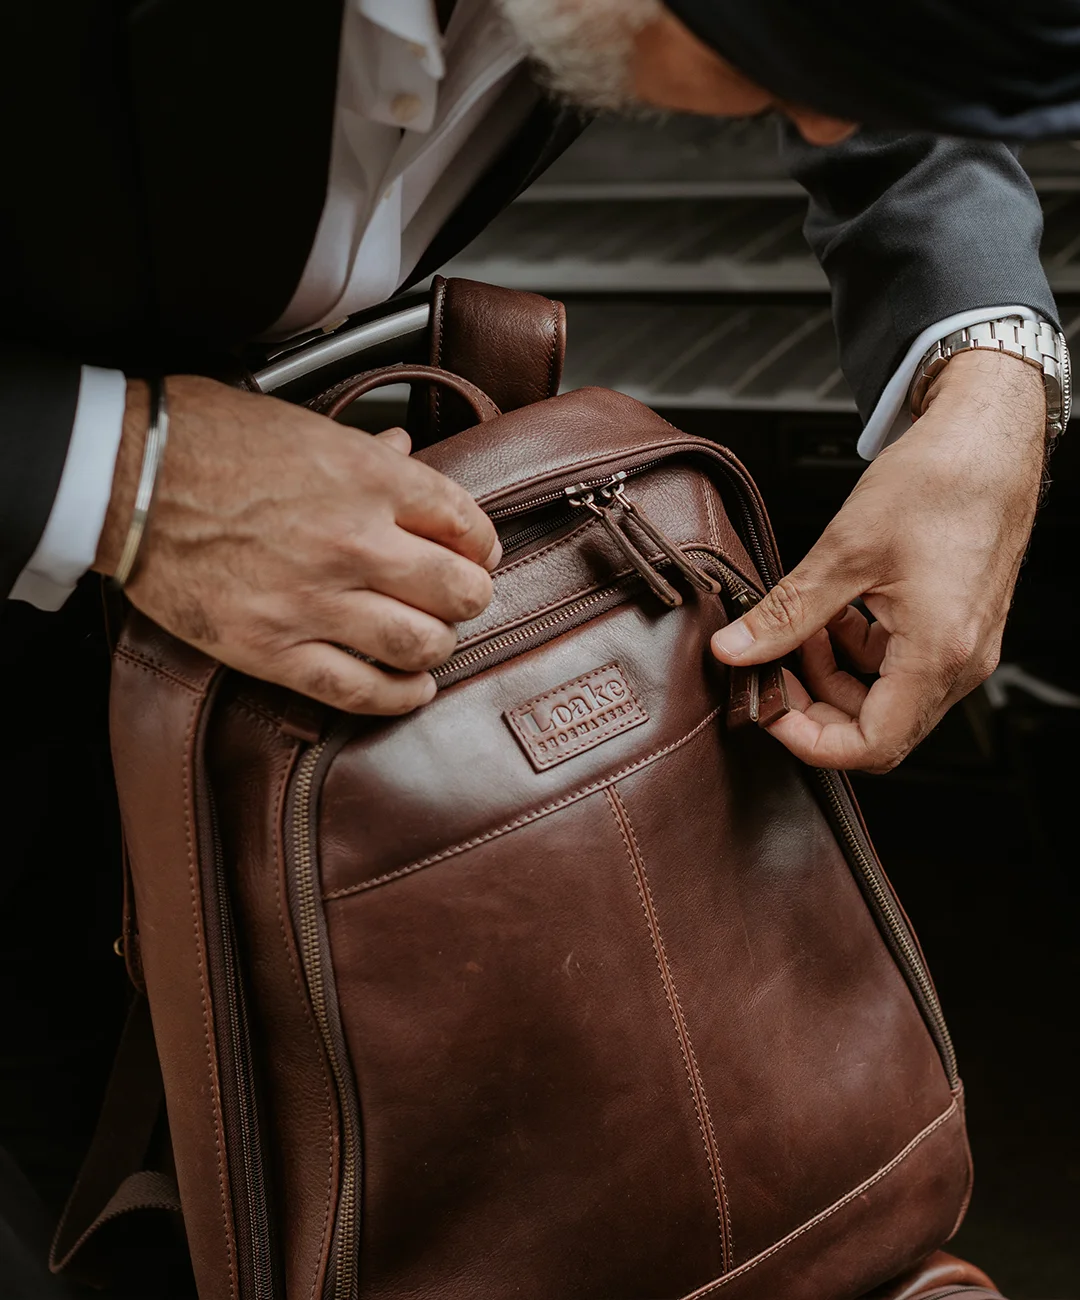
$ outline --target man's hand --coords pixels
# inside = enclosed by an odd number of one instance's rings
[[[373,436],[272,398],[248,394],[207,379],[178,375],[167,380],[170,432],[151,517],[127,593],[135,605],[172,633],[233,667],[356,713],[401,714],[432,699],[436,686],[428,670],[447,659],[456,643],[453,623],[477,616],[491,600],[490,575],[501,554],[493,525],[464,489],[409,456],[409,436],[401,429]],[[133,380],[110,507],[94,568],[113,573],[129,525],[148,420],[148,389]],[[348,649],[378,662],[365,663]]]
[[[748,614],[713,636],[713,653],[728,664],[763,664],[800,649],[802,685],[788,674],[794,710],[769,730],[801,760],[818,767],[886,772],[895,766],[927,735],[951,705],[988,677],[998,662],[1003,628],[1036,510],[1044,461],[1045,395],[1039,373],[1016,358],[971,352],[953,358],[936,382],[927,411],[903,437],[874,460],[842,508],[804,560]],[[860,595],[877,621],[872,623],[848,603]],[[844,666],[860,674],[880,674],[869,689]]]

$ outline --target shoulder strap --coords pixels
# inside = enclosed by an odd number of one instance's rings
[[[164,1211],[179,1215],[181,1208],[175,1180],[167,1173],[147,1168],[156,1131],[163,1114],[164,1093],[147,999],[143,993],[135,994],[116,1055],[93,1139],[57,1228],[50,1253],[50,1269],[96,1287],[108,1282],[112,1270],[102,1231],[107,1225],[141,1211]]]
[[[561,381],[566,342],[566,325],[564,304],[539,295],[463,279],[446,279],[437,275],[432,283],[429,364],[463,377],[486,393],[504,413],[555,396]],[[435,389],[418,391],[411,405],[409,422],[417,447],[432,444],[476,423],[470,407],[454,394]]]

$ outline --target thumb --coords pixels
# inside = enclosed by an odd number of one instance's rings
[[[377,439],[385,443],[392,449],[406,456],[410,454],[411,448],[411,439],[407,431],[399,427],[395,427],[383,431],[375,435]]]
[[[814,548],[802,563],[768,592],[754,608],[713,635],[711,644],[714,655],[723,662],[734,664],[762,664],[781,658],[799,648],[862,592],[848,577],[842,582],[830,568],[823,568]]]

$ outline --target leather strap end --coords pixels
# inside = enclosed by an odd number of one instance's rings
[[[765,729],[787,714],[791,708],[782,667],[778,662],[763,666],[733,667],[729,675],[729,696],[727,723],[730,730],[754,723]]]

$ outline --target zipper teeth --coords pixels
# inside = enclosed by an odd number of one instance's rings
[[[293,820],[297,863],[296,882],[304,963],[309,992],[339,1097],[346,1096],[347,1086],[343,1064],[338,1056],[330,1023],[319,949],[313,861],[309,824],[314,772],[327,745],[325,741],[308,751],[297,774]],[[334,1300],[351,1300],[355,1293],[357,1270],[356,1234],[358,1215],[358,1174],[355,1136],[343,1109],[342,1190],[337,1219],[340,1234],[335,1253],[337,1265],[333,1290]]]
[[[776,581],[777,573],[769,549],[762,541],[755,510],[746,489],[734,472],[729,472],[728,477],[735,488],[752,555],[758,565],[760,571],[768,580],[770,585]],[[494,520],[527,513],[542,506],[565,498],[565,490],[546,493],[515,506],[498,508],[489,512],[489,517]],[[634,477],[665,462],[666,457],[658,457],[626,471],[627,478]],[[611,482],[611,472],[603,476],[581,481],[579,485],[583,488],[599,487]],[[515,545],[526,545],[531,538],[524,534],[534,532],[531,528],[510,541]],[[542,536],[549,529],[545,526],[537,525],[536,536]]]
[[[432,676],[438,679],[462,668],[481,661],[498,652],[519,642],[529,639],[537,633],[559,624],[605,599],[621,586],[628,586],[629,582],[624,579],[604,587],[586,597],[571,603],[546,618],[529,623],[511,633],[484,642],[479,646],[453,657],[432,671]]]
[[[547,503],[566,499],[565,491],[560,489],[528,500],[515,506],[499,508],[489,512],[489,518],[496,519],[527,513]],[[598,487],[609,483],[612,478],[611,471],[601,477],[581,481],[574,485],[584,488]],[[635,476],[664,462],[664,458],[656,458],[626,471],[628,477]]]
[[[936,991],[908,928],[897,908],[876,862],[864,849],[858,827],[849,814],[836,773],[821,771],[819,777],[835,815],[843,831],[850,853],[874,898],[879,910],[898,946],[922,996],[925,1011],[933,1023],[939,1048],[950,1084],[954,1089],[959,1082],[956,1054]]]

